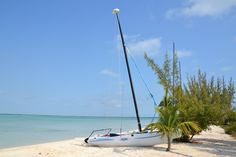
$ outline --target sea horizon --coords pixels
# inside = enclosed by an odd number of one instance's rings
[[[20,146],[36,144],[65,140],[72,139],[79,137],[83,138],[88,137],[93,130],[108,128],[112,128],[112,132],[120,132],[120,129],[125,132],[125,131],[136,130],[137,126],[136,117],[123,117],[101,116],[82,116],[48,115],[44,115],[22,114],[18,114],[0,113],[0,149],[3,148],[15,147]],[[140,117],[143,127],[151,122],[152,118],[150,117]]]
[[[136,116],[119,116],[103,115],[68,115],[52,114],[35,114],[31,113],[33,114],[29,113],[0,113],[0,115],[26,115],[41,116],[51,116],[66,117],[105,117],[120,118],[136,118]],[[140,116],[140,118],[154,118],[151,116]]]

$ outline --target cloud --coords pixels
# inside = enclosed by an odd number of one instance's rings
[[[129,35],[125,35],[124,33],[124,37],[125,41],[134,42],[136,42],[141,35],[142,34]],[[117,34],[117,40],[119,41],[118,43],[120,46],[121,42],[121,39],[120,34]]]
[[[152,56],[160,52],[161,42],[161,38],[152,38],[148,39],[140,41],[132,42],[126,45],[129,45],[127,46],[130,54],[134,56],[143,56],[145,52]]]
[[[140,40],[140,34],[135,34],[137,35],[124,35],[125,43],[126,43],[126,47],[128,51],[128,53],[132,55],[133,56],[142,56],[145,54],[143,53],[147,53],[151,56],[153,56],[159,53],[160,52],[161,44],[161,38],[152,38]],[[121,44],[121,40],[119,35],[117,35],[117,40],[118,40],[117,44],[117,48],[120,50],[122,49],[123,51]]]
[[[206,16],[213,17],[219,17],[223,15],[228,13],[230,11],[235,7],[236,7],[236,0],[187,0],[184,7],[180,8],[175,8],[167,11],[166,15],[168,19],[169,18],[179,16],[184,16],[189,17],[193,16],[202,17]]]
[[[231,66],[225,66],[220,69],[222,72],[229,72],[233,70],[233,67]]]
[[[4,95],[8,94],[8,91],[2,90],[0,90],[0,95]]]
[[[186,57],[188,57],[192,56],[192,52],[188,51],[184,51],[186,50],[182,51],[178,51],[176,52],[178,57],[181,58]]]
[[[102,104],[108,107],[115,107],[119,108],[123,105],[122,104],[121,100],[114,98],[106,98],[108,99],[104,99],[102,102]]]
[[[118,74],[111,70],[107,69],[103,69],[100,73],[100,74],[104,75],[115,78],[119,75]]]
[[[156,20],[156,16],[151,12],[150,11],[148,17],[150,21],[155,21]]]
[[[125,99],[123,99],[124,93],[125,95],[124,91],[116,91],[118,92],[111,93],[107,93],[99,98],[98,102],[99,102],[103,105],[107,107],[111,107],[111,108],[113,107],[120,108],[120,107],[125,105]]]

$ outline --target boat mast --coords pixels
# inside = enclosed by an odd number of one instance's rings
[[[137,105],[136,98],[133,85],[132,78],[129,65],[127,54],[126,48],[124,40],[121,26],[118,14],[119,13],[119,9],[114,9],[113,12],[114,15],[115,13],[117,20],[118,24],[121,38],[122,42],[123,49],[126,63],[129,79],[132,95],[135,109],[136,115],[138,126],[139,132],[141,132],[142,131],[140,119]]]

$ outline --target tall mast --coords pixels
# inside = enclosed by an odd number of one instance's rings
[[[126,63],[129,79],[131,89],[133,100],[134,105],[135,109],[136,115],[138,126],[139,132],[141,132],[142,131],[140,119],[137,105],[136,98],[133,85],[132,78],[129,65],[126,49],[125,45],[125,41],[124,40],[121,26],[118,14],[119,13],[119,9],[114,9],[113,12],[114,15],[115,13],[117,20],[118,24],[121,38],[122,42],[123,49]]]

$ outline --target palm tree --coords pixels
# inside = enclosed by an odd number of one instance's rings
[[[169,102],[168,96],[168,92],[166,92],[166,94],[163,102],[164,102],[163,106],[157,108],[155,112],[159,113],[159,119],[156,123],[152,123],[148,125],[145,129],[150,129],[151,131],[156,130],[157,130],[165,136],[166,136],[168,144],[166,151],[170,151],[171,145],[172,140],[173,136],[176,136],[184,134],[185,135],[189,135],[194,131],[198,132],[201,130],[198,125],[194,122],[187,121],[185,122],[181,122],[179,119],[178,108],[177,106],[172,104],[170,100]]]

